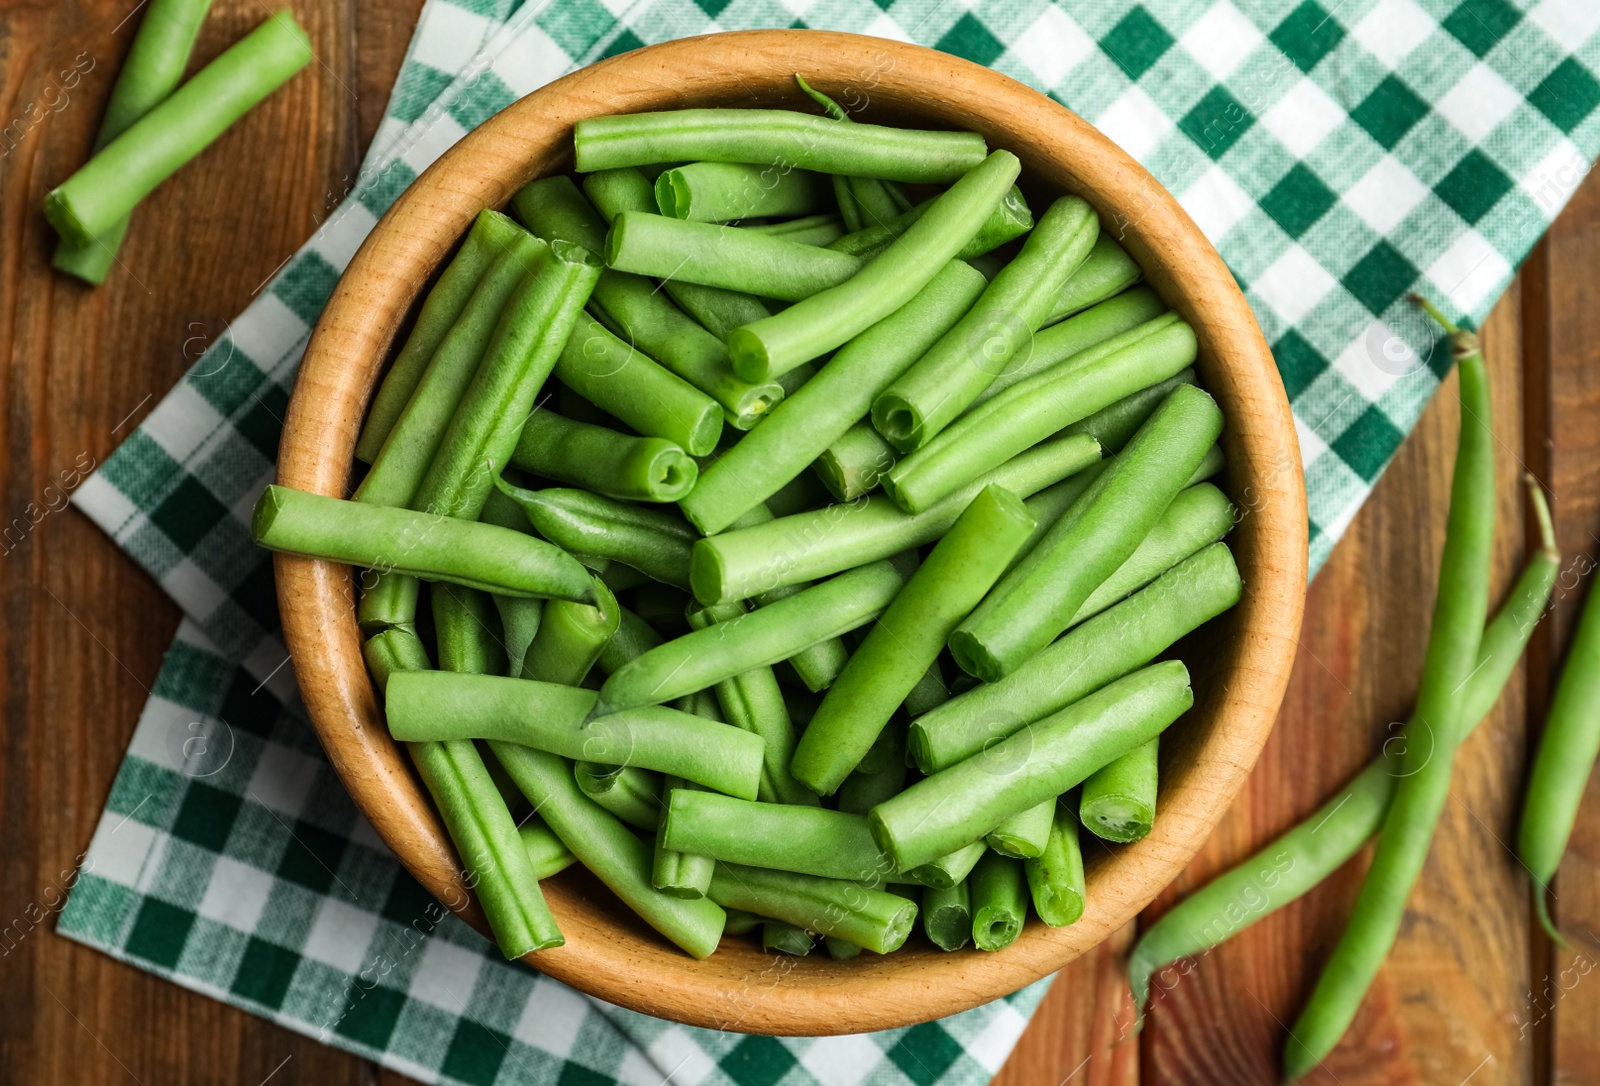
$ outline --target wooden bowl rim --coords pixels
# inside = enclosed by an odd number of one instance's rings
[[[1281,380],[1252,312],[1214,248],[1167,191],[1126,153],[1075,114],[1004,75],[943,53],[890,40],[826,31],[756,30],[681,39],[625,53],[565,76],[525,96],[479,126],[411,184],[365,241],[342,276],[307,346],[280,445],[278,482],[319,493],[345,496],[359,424],[393,337],[421,288],[479,209],[503,206],[517,188],[541,173],[570,168],[571,123],[586,116],[671,108],[737,95],[763,105],[797,104],[790,74],[801,70],[821,90],[854,87],[887,107],[975,128],[1015,152],[1048,182],[1087,197],[1201,339],[1203,381],[1230,413],[1224,443],[1233,493],[1244,514],[1233,538],[1247,584],[1216,681],[1202,694],[1191,717],[1213,724],[1182,744],[1196,756],[1163,785],[1161,815],[1151,836],[1092,865],[1086,913],[1075,925],[1052,930],[1036,921],[1002,954],[917,948],[844,962],[774,957],[735,939],[706,962],[695,962],[652,933],[580,873],[546,881],[547,897],[569,941],[525,959],[538,970],[589,994],[644,1013],[696,1026],[749,1032],[814,1035],[893,1028],[943,1017],[1001,997],[1057,970],[1134,918],[1195,854],[1242,786],[1272,726],[1289,678],[1304,605],[1307,562],[1306,508],[1296,434]],[[331,761],[378,834],[429,893],[483,931],[487,930],[438,817],[387,729],[361,656],[350,568],[280,555],[275,558],[279,607],[304,703]]]

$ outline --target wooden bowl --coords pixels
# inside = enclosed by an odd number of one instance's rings
[[[612,58],[544,86],[483,123],[412,184],[362,246],[344,274],[306,350],[281,443],[278,482],[325,495],[346,496],[356,435],[372,390],[412,304],[481,208],[502,206],[528,180],[572,168],[572,125],[591,116],[711,105],[815,109],[794,87],[794,72],[876,121],[973,130],[1018,155],[1034,190],[1077,193],[1096,207],[1167,302],[1195,327],[1200,343],[1199,374],[1226,412],[1224,487],[1244,514],[1230,541],[1246,585],[1242,603],[1190,644],[1197,705],[1163,740],[1160,812],[1153,834],[1138,844],[1106,850],[1089,844],[1088,904],[1077,924],[1054,930],[1034,920],[1004,953],[942,953],[916,936],[901,953],[835,962],[822,955],[778,961],[745,939],[730,938],[712,959],[698,963],[665,942],[579,870],[543,884],[567,941],[563,947],[528,956],[533,967],[580,990],[635,1010],[697,1026],[776,1034],[828,1034],[892,1028],[950,1015],[1012,992],[1062,967],[1135,917],[1193,856],[1240,789],[1271,728],[1290,674],[1303,609],[1307,563],[1307,519],[1297,441],[1283,385],[1251,311],[1218,254],[1169,193],[1123,151],[1075,114],[1003,75],[943,53],[878,38],[818,31],[749,31],[672,41]],[[458,859],[430,801],[387,730],[361,655],[349,567],[279,555],[275,558],[280,611],[303,698],[333,764],[375,829],[424,887],[484,931],[481,915],[463,892]]]

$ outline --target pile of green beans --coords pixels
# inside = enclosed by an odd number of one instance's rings
[[[1061,196],[1035,217],[1016,185],[1020,160],[971,133],[917,132],[865,124],[801,81],[825,114],[713,109],[583,120],[576,128],[578,176],[544,176],[514,193],[510,215],[483,211],[433,288],[375,396],[357,451],[371,466],[348,501],[269,486],[255,518],[262,546],[364,568],[358,618],[392,738],[408,745],[470,870],[521,856],[481,881],[494,932],[508,954],[552,944],[536,881],[580,863],[662,936],[696,958],[712,954],[723,935],[757,937],[768,951],[840,960],[895,951],[918,929],[944,951],[1000,952],[1037,922],[1070,925],[1086,910],[1081,828],[1117,848],[1158,825],[1158,740],[1196,698],[1173,646],[1239,601],[1244,585],[1225,538],[1239,514],[1222,489],[1224,419],[1196,380],[1197,334],[1162,303],[1083,197]]]

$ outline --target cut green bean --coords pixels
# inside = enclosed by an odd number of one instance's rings
[[[597,804],[624,822],[650,833],[658,829],[662,820],[663,778],[661,774],[635,766],[618,766],[579,761],[574,767],[574,778],[580,790]]]
[[[1118,455],[1034,548],[951,636],[949,648],[960,667],[990,683],[1013,671],[1062,632],[1091,593],[1132,555],[1217,439],[1222,425],[1222,413],[1212,398],[1196,386],[1178,386],[1137,433],[1125,451]]]
[[[1078,834],[1079,819],[1064,800],[1053,804],[1051,830],[1044,850],[1040,856],[1026,860],[1024,868],[1036,914],[1049,926],[1058,927],[1072,924],[1080,918],[1085,907],[1086,891],[1084,870]]]
[[[988,485],[995,483],[1025,498],[1098,461],[1099,447],[1093,440],[1081,435],[1048,442],[1025,452],[922,514],[904,514],[885,496],[875,495],[853,503],[835,505],[716,535],[695,544],[690,578],[697,598],[710,603],[741,599],[787,584],[817,579],[935,541],[948,530],[969,502]]]
[[[1079,197],[1059,197],[1028,235],[1020,253],[1001,270],[961,321],[874,401],[871,420],[881,435],[903,453],[922,448],[961,415],[996,377],[1010,368],[1014,357],[1031,350],[1032,341],[1064,283],[1088,253],[1099,229],[1094,210]]]
[[[210,0],[150,0],[110,94],[93,151],[98,152],[179,87],[201,25],[210,6]],[[129,222],[125,217],[102,235],[85,244],[75,244],[64,239],[56,246],[52,266],[92,285],[100,285],[115,262]]]
[[[518,835],[528,856],[535,877],[541,881],[557,874],[576,863],[577,859],[546,824],[540,821],[528,821],[518,826]]]
[[[904,871],[977,841],[1008,818],[1071,789],[1101,766],[1160,733],[1193,703],[1187,672],[1180,661],[1165,661],[1130,674],[1054,714],[1029,725],[989,748],[986,758],[972,758],[919,781],[873,810],[870,816],[875,839]]]
[[[863,225],[885,223],[898,217],[904,210],[893,198],[885,186],[890,183],[874,178],[853,177],[849,179],[851,193],[861,213]]]
[[[366,640],[363,646],[363,657],[373,677],[375,685],[380,695],[386,690],[389,678],[396,672],[408,670],[420,671],[429,670],[434,666],[421,639],[414,631],[397,628],[385,630]]]
[[[685,220],[719,223],[752,218],[804,216],[818,212],[827,205],[829,189],[823,178],[809,171],[740,163],[702,161],[666,170],[654,182],[655,201],[661,215]]]
[[[583,487],[614,499],[664,503],[678,501],[694,487],[700,469],[680,446],[661,438],[629,436],[604,427],[570,420],[547,410],[535,410],[525,423],[510,461],[514,465],[551,481]]]
[[[1027,916],[1027,889],[1024,868],[1021,861],[990,852],[979,860],[968,881],[974,945],[980,950],[997,951],[1009,946],[1021,932]]]
[[[1077,271],[1066,283],[1047,323],[1054,323],[1118,294],[1139,282],[1143,275],[1140,267],[1110,235],[1102,231],[1094,247]]]
[[[944,856],[906,871],[900,876],[910,882],[932,888],[941,889],[951,888],[966,879],[977,862],[988,850],[985,840],[979,839],[972,843]]]
[[[619,606],[619,628],[615,635],[606,642],[596,660],[597,667],[608,675],[664,642],[663,638],[635,612]]]
[[[737,518],[796,477],[869,412],[873,398],[962,317],[984,287],[982,277],[965,264],[951,260],[905,305],[850,341],[791,399],[778,405],[769,418],[704,470],[694,490],[680,503],[686,515],[708,535],[724,530]]]
[[[760,233],[783,237],[789,240],[808,244],[825,246],[845,235],[845,230],[839,214],[826,212],[799,218],[748,226],[744,228]]]
[[[863,229],[863,218],[850,187],[848,177],[835,174],[830,176],[831,183],[835,198],[835,203],[845,229],[853,233]]]
[[[823,451],[813,463],[813,469],[835,499],[842,502],[854,501],[877,488],[881,479],[896,463],[900,454],[866,420],[853,425]]]
[[[920,512],[971,480],[1066,427],[1140,390],[1169,379],[1190,366],[1196,357],[1198,343],[1192,329],[1173,314],[1167,314],[1081,353],[1080,357],[1095,356],[1091,361],[1061,365],[1021,382],[960,418],[895,464],[882,481],[886,491],[906,512]]]
[[[670,796],[663,839],[667,848],[734,863],[878,885],[892,873],[892,864],[875,843],[865,816],[817,807],[742,800],[706,791],[678,790]]]
[[[1028,232],[1034,225],[1032,214],[1021,191],[1013,185],[972,237],[955,255],[958,260],[976,260],[1000,246]],[[830,248],[856,256],[869,257],[882,251],[921,217],[932,203],[930,198],[886,222],[860,226],[828,244]]]
[[[657,826],[652,873],[652,884],[656,889],[674,896],[689,898],[703,898],[709,888],[716,861],[708,857],[668,848],[664,842],[669,820],[662,816]],[[661,797],[663,806],[670,805],[671,797],[680,792],[695,792],[699,788],[676,777],[667,776],[662,785]]]
[[[487,592],[440,583],[429,589],[440,668],[448,671],[502,675],[507,671],[507,657],[498,617],[491,598]]]
[[[924,932],[928,939],[942,950],[952,952],[959,950],[969,942],[972,931],[972,922],[969,887],[965,880],[952,887],[943,889],[928,887],[923,890],[921,906]]]
[[[721,907],[707,899],[683,899],[659,892],[650,884],[653,848],[581,792],[574,781],[569,764],[558,756],[509,743],[496,743],[491,746],[521,790],[561,840],[595,876],[656,931],[697,959],[709,957],[718,947],[726,917]]]
[[[714,450],[723,426],[723,409],[716,400],[621,340],[598,321],[581,317],[556,363],[554,374],[563,384],[642,435],[669,440],[691,455],[705,455]]]
[[[862,886],[858,883],[718,862],[708,897],[723,907],[740,909],[783,921],[818,934],[840,938],[882,955],[902,947],[916,921],[917,904],[890,892]]]
[[[1149,287],[1137,287],[1100,303],[1069,319],[1036,332],[1032,339],[1031,349],[1013,357],[1009,365],[973,402],[979,406],[1019,382],[1072,360],[1077,355],[1160,316],[1168,310],[1165,304]]]
[[[491,525],[408,510],[362,504],[272,485],[267,486],[253,513],[252,530],[256,543],[268,549],[451,583],[507,595],[549,597],[585,602],[593,600],[593,585],[581,564],[557,547],[528,535]]]
[[[1243,583],[1228,547],[1215,543],[1173,567],[1135,595],[1074,628],[1009,675],[995,683],[981,684],[932,708],[912,721],[908,734],[909,758],[924,774],[932,774],[974,756],[1029,723],[1049,715],[1155,659],[1179,639],[1232,606],[1239,600]]]
[[[582,172],[668,161],[738,162],[910,182],[944,183],[957,180],[980,164],[987,150],[982,136],[975,133],[912,130],[863,124],[841,125],[829,119],[786,110],[711,108],[638,113],[585,119],[575,125],[576,169]]]
[[[543,600],[494,595],[492,599],[500,618],[509,674],[514,677],[518,675],[528,647],[536,635],[543,613]],[[532,530],[518,505],[496,489],[488,497],[478,519],[483,522],[529,534]]]
[[[1057,800],[1052,798],[1006,819],[986,835],[985,843],[997,854],[1015,859],[1030,859],[1042,856],[1048,844]]]
[[[582,490],[557,487],[533,492],[496,479],[500,489],[522,507],[533,527],[543,536],[571,553],[619,561],[663,582],[685,588],[690,584],[691,547],[698,536],[693,527],[671,513],[628,504]]]
[[[831,686],[843,669],[849,657],[849,651],[839,638],[831,638],[798,651],[786,661],[810,692],[818,693]],[[812,585],[805,584],[784,586],[759,596],[754,602],[758,606],[765,606],[798,593]]]
[[[457,252],[423,302],[413,327],[375,394],[355,447],[355,457],[367,463],[373,463],[417,388],[441,344],[471,302],[480,282],[499,258],[525,232],[509,217],[487,208],[478,215]]]
[[[936,659],[953,629],[978,603],[1000,576],[1035,524],[1019,497],[992,484],[974,498],[914,575],[897,594],[832,685],[796,748],[792,769],[795,777],[820,795],[831,795],[868,752],[893,714]]]
[[[909,302],[962,248],[1005,195],[1021,166],[1010,152],[996,151],[947,190],[905,233],[846,282],[813,295],[768,318],[734,331],[728,338],[728,349],[737,373],[783,372],[845,343]],[[835,125],[841,129],[860,129],[861,125]]]
[[[1117,843],[1128,843],[1142,839],[1149,834],[1155,817],[1158,785],[1158,740],[1151,740],[1121,756],[1092,774],[1083,784],[1080,794],[1080,818],[1084,826],[1100,838]]]
[[[481,738],[523,744],[576,760],[632,766],[673,774],[728,794],[754,799],[760,774],[762,746],[760,738],[730,726],[662,707],[646,707],[587,721],[595,705],[595,692],[557,684],[484,675],[464,675],[441,672],[413,672],[391,677],[385,697],[389,728],[397,740],[415,741]]]
[[[764,951],[771,953],[781,953],[796,956],[805,956],[811,951],[813,944],[813,935],[804,929],[783,921],[767,920],[762,924],[762,946]]]
[[[116,228],[145,196],[219,137],[229,127],[311,61],[313,54],[307,35],[287,9],[274,14],[137,119],[63,183],[47,193],[44,210],[48,221],[64,239],[85,246]]]
[[[904,738],[900,727],[892,726],[882,731],[871,752],[841,785],[836,794],[837,809],[844,812],[864,815],[879,803],[904,790],[908,767],[904,755]]]
[[[906,697],[904,707],[906,714],[914,719],[950,699],[951,693],[944,681],[941,665],[937,659],[925,672],[911,692]]]
[[[611,590],[598,578],[594,578],[594,601],[592,605],[554,599],[544,606],[541,623],[520,664],[518,675],[523,678],[575,686],[580,685],[620,626],[620,608]]]
[[[1094,437],[1101,445],[1104,455],[1108,457],[1120,451],[1171,391],[1181,384],[1196,385],[1195,370],[1187,368],[1176,375],[1121,399],[1068,426],[1061,431],[1062,436],[1081,433]],[[1191,478],[1191,484],[1220,470],[1220,448],[1216,465],[1212,467],[1209,457]]]
[[[862,258],[789,240],[781,236],[747,231],[735,227],[688,221],[638,212],[624,212],[612,222],[606,241],[606,264],[619,271],[734,290],[787,301],[798,301],[850,280],[863,266]],[[769,366],[768,375],[781,371]]]
[[[848,941],[827,935],[824,939],[825,947],[831,959],[836,961],[849,960],[858,956],[862,952],[862,948]]]

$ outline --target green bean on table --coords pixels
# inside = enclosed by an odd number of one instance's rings
[[[827,245],[844,235],[844,228],[838,214],[829,212],[799,218],[761,224],[754,224],[744,227],[755,232],[784,237],[788,240],[817,245]]]
[[[831,795],[862,760],[894,713],[936,659],[952,630],[978,603],[1002,573],[1033,527],[1034,521],[1019,498],[1003,488],[991,485],[976,496],[885,610],[835,681],[798,744],[792,766],[795,777],[820,795]]]
[[[806,216],[820,211],[828,203],[825,180],[811,171],[742,163],[701,161],[665,170],[654,181],[656,208],[662,216],[701,222],[719,223],[752,218]]]
[[[958,320],[983,289],[982,276],[960,261],[950,261],[905,305],[851,340],[807,384],[773,410],[772,414],[703,472],[694,490],[680,503],[686,515],[707,534],[719,533],[743,513],[804,472],[811,463],[868,413],[873,398]]]
[[[698,536],[693,527],[668,512],[626,503],[578,489],[552,488],[537,491],[527,490],[497,479],[498,487],[521,506],[533,527],[545,538],[574,554],[616,560],[663,582],[685,588],[690,584],[691,547]]]
[[[655,888],[670,895],[691,898],[704,897],[709,888],[716,861],[707,856],[671,849],[664,842],[669,823],[663,812],[658,821],[654,846],[654,857],[651,880]],[[700,787],[668,775],[663,782],[660,797],[662,808],[668,807],[673,796],[679,792],[696,792]]]
[[[972,925],[969,884],[964,881],[945,889],[929,887],[923,890],[921,905],[924,932],[928,939],[943,951],[951,952],[961,949],[970,941]]]
[[[1019,254],[1000,270],[974,305],[953,328],[873,402],[872,425],[902,453],[921,448],[959,417],[1000,373],[1005,372],[1018,352],[1027,350],[1063,284],[1087,254],[1098,231],[1098,221],[1090,205],[1079,197],[1057,198],[1027,237]]]
[[[96,153],[169,95],[180,83],[211,0],[150,0],[111,90],[94,147]],[[92,285],[101,284],[115,261],[129,222],[125,217],[104,233],[83,245],[60,239],[53,256],[52,266]]]
[[[667,848],[723,861],[877,885],[891,874],[894,866],[874,842],[866,816],[818,807],[748,801],[710,792],[679,789],[670,796],[662,840]]]
[[[1095,772],[1081,785],[1079,814],[1083,825],[1100,838],[1117,843],[1128,843],[1142,839],[1150,832],[1155,818],[1158,786],[1158,740],[1153,739],[1123,755]]]
[[[1440,318],[1450,335],[1458,371],[1461,426],[1437,596],[1414,716],[1406,729],[1405,772],[1383,821],[1383,832],[1346,929],[1293,1028],[1284,1054],[1287,1078],[1299,1078],[1324,1057],[1344,1033],[1398,933],[1407,900],[1420,872],[1449,788],[1454,756],[1466,730],[1462,692],[1477,658],[1487,605],[1494,518],[1494,453],[1487,374],[1476,336]]]
[[[545,604],[540,625],[515,674],[522,678],[576,686],[581,684],[620,625],[620,608],[611,589],[595,577],[593,605],[554,599]]]
[[[980,858],[968,881],[973,943],[979,950],[996,951],[1009,946],[1020,933],[1027,917],[1028,897],[1024,868],[1021,861],[991,852]]]
[[[798,301],[850,280],[864,265],[864,260],[840,252],[788,240],[782,236],[749,231],[736,227],[688,221],[628,210],[614,218],[606,239],[607,266],[623,272],[747,292],[755,295],[789,301]],[[771,376],[793,366],[769,366],[763,376]]]
[[[1178,386],[1081,497],[951,636],[949,648],[960,667],[986,681],[1001,679],[1059,635],[1092,591],[1131,556],[1216,440],[1222,426],[1222,413],[1210,395],[1193,386]]]
[[[1025,861],[1024,869],[1036,913],[1045,924],[1056,927],[1072,924],[1081,917],[1085,904],[1086,886],[1078,834],[1079,820],[1067,802],[1059,801],[1053,804],[1051,830],[1044,850],[1040,856]]]
[[[602,426],[573,421],[548,410],[535,410],[525,423],[511,457],[511,464],[551,481],[583,487],[614,499],[664,503],[677,501],[693,488],[700,472],[697,464],[681,447],[663,438],[630,436]]]
[[[901,947],[916,922],[917,904],[896,894],[846,881],[718,862],[707,897],[726,908],[740,909],[785,922],[821,935],[841,938],[876,953],[887,954]]]
[[[822,481],[834,499],[843,502],[854,501],[877,488],[881,479],[894,465],[899,457],[898,451],[877,433],[867,420],[854,424],[818,455],[811,468]]]
[[[1102,231],[1093,248],[1077,271],[1066,283],[1057,302],[1046,323],[1054,323],[1122,292],[1140,281],[1142,274],[1140,267],[1110,235]]]
[[[705,455],[714,450],[723,427],[723,409],[716,400],[626,343],[594,318],[580,318],[556,363],[554,373],[564,386],[642,435],[669,440],[691,455]]]
[[[657,162],[737,162],[805,169],[823,173],[873,177],[900,181],[940,183],[957,180],[979,165],[986,153],[985,141],[977,133],[911,130],[863,124],[841,125],[831,119],[786,110],[711,108],[639,113],[584,119],[575,125],[576,168],[580,173]]]
[[[1030,859],[1042,856],[1048,844],[1057,800],[1053,797],[1006,819],[985,836],[986,845],[997,854],[1015,859]]]
[[[309,63],[313,55],[308,37],[289,10],[278,11],[142,115],[92,157],[84,166],[46,195],[44,209],[49,222],[63,238],[77,245],[88,245],[119,226],[144,197],[218,138],[225,130]]]

